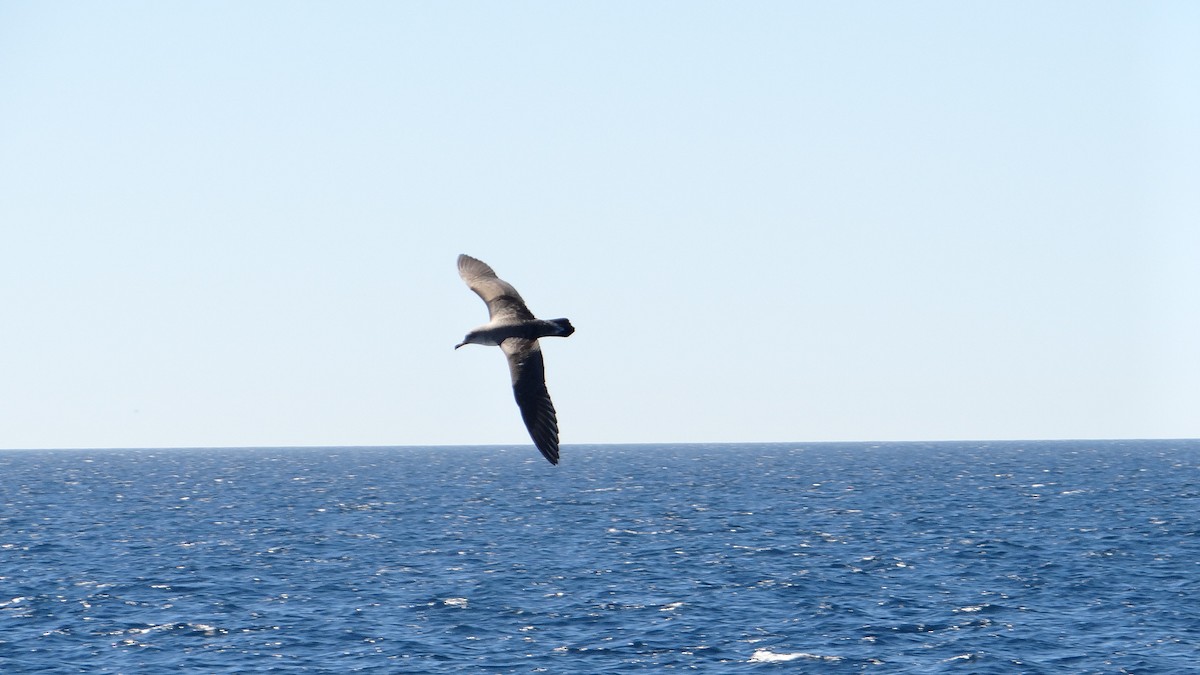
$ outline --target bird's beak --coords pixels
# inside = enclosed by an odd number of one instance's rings
[[[455,350],[465,345],[467,343],[463,342],[465,343],[460,343],[454,346]]]

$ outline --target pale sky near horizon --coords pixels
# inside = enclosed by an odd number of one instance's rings
[[[565,443],[1198,437],[1200,421],[1200,2],[771,2],[461,3],[423,2],[0,2],[0,448],[529,443],[511,394],[504,358],[496,348],[452,348],[487,312],[455,273],[459,252],[488,261],[544,318],[571,317],[576,335],[542,342]]]

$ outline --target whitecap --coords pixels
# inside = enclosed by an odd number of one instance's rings
[[[839,661],[843,658],[839,656],[821,655],[804,652],[781,653],[773,652],[767,649],[759,649],[754,652],[748,662],[783,662],[801,659],[817,660],[831,662]]]

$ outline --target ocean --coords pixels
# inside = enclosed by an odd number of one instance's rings
[[[551,467],[530,447],[322,448],[3,451],[0,459],[0,673],[618,673],[671,670],[722,673],[1194,673],[1200,663],[1200,441],[1108,441],[564,446],[561,466]]]

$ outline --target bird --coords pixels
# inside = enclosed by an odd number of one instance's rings
[[[477,259],[464,254],[458,256],[457,265],[460,277],[487,305],[490,319],[488,323],[469,331],[455,349],[471,344],[500,347],[507,359],[515,398],[525,425],[537,449],[553,466],[559,463],[559,433],[556,413],[545,382],[544,361],[538,339],[551,336],[568,337],[576,330],[567,318],[545,320],[537,319],[514,287],[498,277],[492,267]]]

